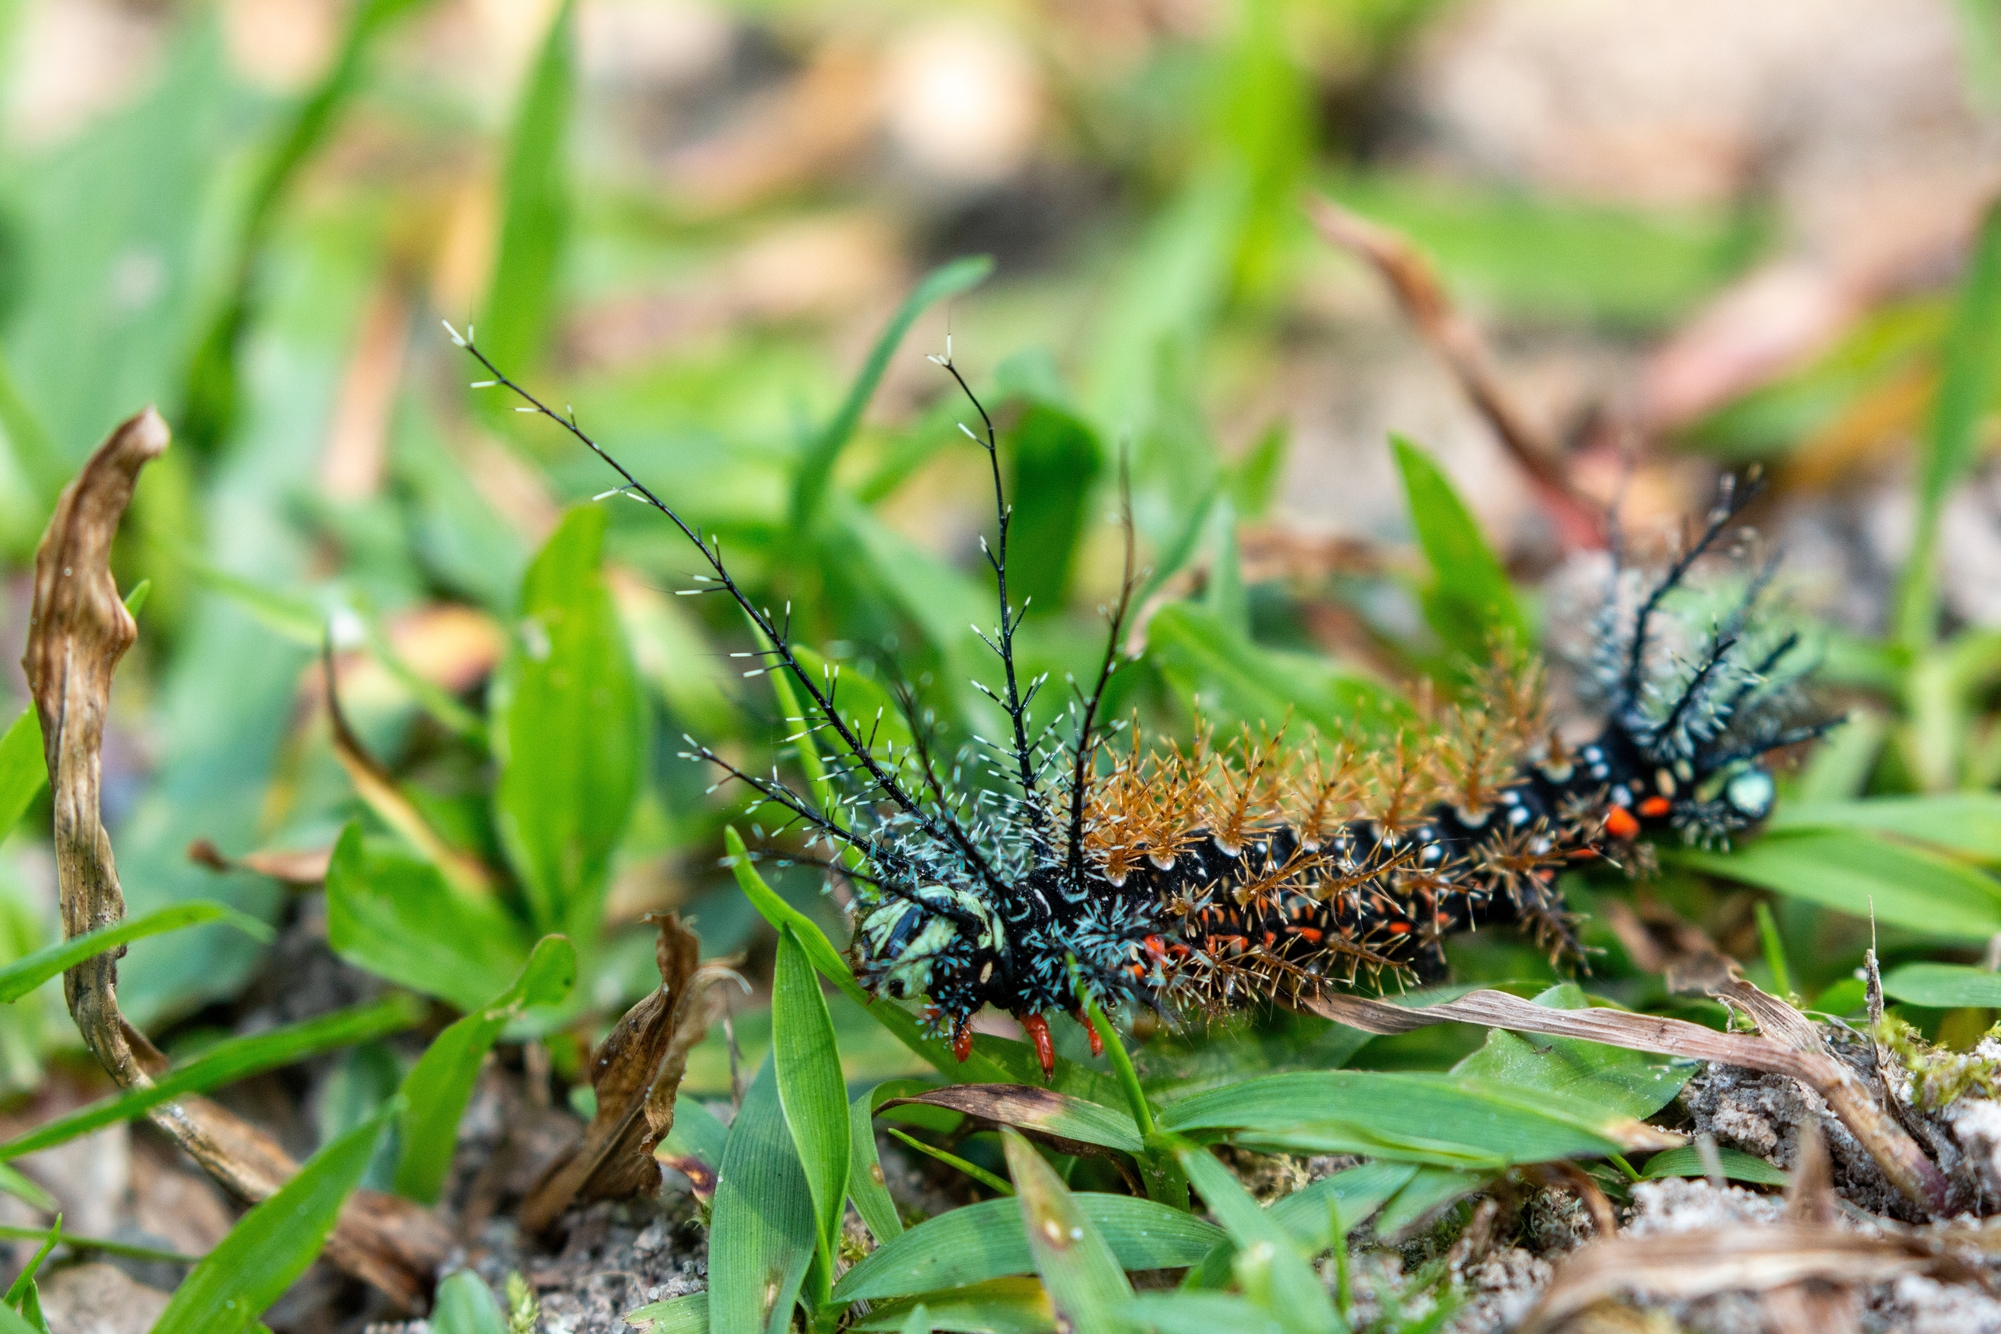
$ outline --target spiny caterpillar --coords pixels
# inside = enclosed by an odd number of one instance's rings
[[[1643,856],[1649,833],[1713,844],[1764,819],[1776,794],[1765,755],[1821,734],[1831,722],[1792,724],[1805,654],[1796,635],[1769,626],[1760,609],[1773,567],[1768,563],[1695,629],[1682,602],[1700,599],[1689,576],[1725,539],[1749,495],[1727,482],[1702,532],[1661,576],[1650,580],[1617,560],[1579,675],[1605,721],[1594,739],[1572,749],[1547,725],[1538,666],[1501,657],[1465,704],[1420,707],[1373,738],[1320,738],[1279,728],[1186,747],[1118,746],[1103,709],[1135,589],[1129,516],[1125,576],[1096,678],[1056,720],[1038,728],[1030,713],[1043,679],[1020,680],[1013,641],[1023,614],[1007,593],[1009,525],[994,424],[948,355],[937,359],[978,411],[998,509],[997,542],[982,545],[997,582],[1000,621],[984,639],[1001,664],[999,688],[985,689],[1007,718],[1008,736],[974,751],[988,782],[968,785],[963,764],[942,769],[913,698],[903,697],[910,739],[900,744],[838,706],[839,670],[808,671],[792,647],[788,624],[747,597],[724,563],[718,543],[690,525],[567,417],[553,412],[452,330],[498,385],[571,433],[619,474],[623,493],[656,507],[698,548],[711,572],[697,581],[737,603],[759,635],[757,673],[782,671],[805,698],[797,725],[825,760],[831,796],[822,800],[737,765],[690,737],[690,752],[778,809],[855,889],[854,970],[871,994],[927,1000],[929,1023],[966,1058],[973,1015],[988,1004],[1019,1019],[1049,1073],[1054,1063],[1047,1013],[1078,1010],[1080,997],[1182,1013],[1285,1000],[1367,974],[1441,971],[1444,937],[1488,923],[1519,923],[1561,954],[1579,953],[1555,876],[1566,864]]]

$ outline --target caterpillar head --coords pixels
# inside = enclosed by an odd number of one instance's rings
[[[854,933],[857,971],[871,991],[894,998],[926,996],[947,1013],[963,1018],[978,1009],[996,970],[1004,941],[1003,927],[992,911],[971,892],[931,883],[900,897],[888,897],[864,910]]]

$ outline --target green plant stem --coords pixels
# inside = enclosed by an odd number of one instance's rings
[[[1115,1074],[1128,1100],[1129,1107],[1143,1139],[1154,1136],[1156,1128],[1151,1109],[1130,1058],[1117,1032],[1099,1004],[1077,977],[1076,966],[1073,958],[1072,972],[1080,1005],[1103,1044]]]
[[[1783,997],[1790,997],[1796,994],[1792,982],[1783,943],[1769,904],[1760,899],[1753,908],[1764,958],[1773,975],[1778,994]]]
[[[1012,1196],[1015,1192],[1011,1184],[982,1168],[946,1151],[927,1144],[893,1126],[885,1126],[887,1133],[914,1150],[956,1169],[1003,1195]]]

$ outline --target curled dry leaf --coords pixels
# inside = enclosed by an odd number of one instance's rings
[[[1442,1022],[1460,1022],[1588,1040],[1626,1049],[1662,1053],[1788,1075],[1810,1085],[1865,1147],[1896,1188],[1931,1217],[1949,1213],[1950,1191],[1946,1178],[1899,1122],[1871,1095],[1860,1075],[1830,1052],[1809,1020],[1794,1008],[1739,979],[1717,997],[1749,1014],[1762,1030],[1760,1035],[1718,1032],[1687,1021],[1608,1009],[1556,1010],[1497,991],[1480,990],[1446,1003],[1416,1008],[1330,992],[1301,1002],[1301,1007],[1336,1022],[1377,1034],[1401,1033]]]
[[[718,981],[733,976],[723,967],[699,967],[699,940],[673,913],[656,916],[659,933],[656,956],[662,986],[630,1008],[594,1053],[591,1071],[598,1107],[581,1140],[549,1165],[521,1207],[520,1226],[531,1232],[545,1232],[573,1203],[631,1196],[657,1189],[661,1175],[653,1151],[673,1127],[675,1096],[685,1071],[688,1052],[707,1034],[709,989]]]
[[[1408,317],[1457,378],[1463,390],[1528,477],[1565,546],[1575,550],[1603,548],[1605,537],[1598,507],[1576,490],[1564,469],[1557,444],[1533,426],[1496,375],[1484,340],[1476,326],[1455,307],[1434,270],[1422,253],[1401,233],[1363,218],[1320,196],[1309,201],[1308,212],[1325,240],[1366,260],[1389,283]]]
[[[137,638],[137,625],[121,601],[107,563],[111,544],[142,467],[167,449],[170,432],[151,408],[118,425],[62,494],[36,554],[34,598],[23,665],[41,722],[53,809],[53,835],[65,936],[69,938],[121,921],[126,909],[100,805],[102,732],[116,665]],[[436,1218],[413,1203],[360,1191],[347,1204],[324,1254],[334,1264],[377,1287],[406,1308],[420,1303],[451,1239]],[[208,1099],[190,1096],[156,1107],[148,1115],[220,1184],[246,1203],[267,1199],[298,1171],[296,1163],[265,1134]],[[64,974],[65,999],[88,1048],[121,1087],[145,1087],[167,1066],[164,1058],[119,1012],[116,993],[118,949],[96,956]]]
[[[1522,1326],[1523,1334],[1549,1329],[1597,1301],[1620,1295],[1638,1295],[1660,1300],[1685,1300],[1730,1291],[1766,1292],[1810,1281],[1837,1285],[1870,1284],[1913,1273],[1961,1270],[1961,1264],[1898,1235],[1875,1236],[1818,1224],[1787,1222],[1758,1226],[1739,1225],[1641,1237],[1625,1236],[1591,1243],[1568,1258],[1558,1270],[1539,1305]]]
[[[189,861],[219,873],[246,871],[273,879],[291,888],[312,888],[324,883],[332,854],[332,847],[299,850],[273,849],[253,851],[235,859],[228,858],[210,839],[197,839],[189,845],[186,854]]]

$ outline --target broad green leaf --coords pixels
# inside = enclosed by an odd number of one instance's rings
[[[1079,1332],[1115,1329],[1117,1314],[1130,1299],[1133,1291],[1114,1253],[1054,1170],[1019,1133],[1004,1127],[1001,1135],[1021,1217],[1038,1274],[1061,1321]]]
[[[774,1063],[767,1061],[743,1099],[719,1168],[710,1226],[709,1294],[711,1322],[717,1330],[781,1334],[790,1327],[794,1304],[815,1247],[815,1212],[812,1191],[785,1120]]]
[[[773,1056],[781,1104],[813,1197],[823,1255],[835,1256],[848,1185],[851,1127],[836,1038],[818,978],[793,930],[781,929],[773,988]]]
[[[992,271],[993,261],[984,255],[957,259],[930,272],[905,300],[877,340],[866,362],[834,415],[804,449],[795,476],[792,506],[792,528],[797,534],[811,531],[839,456],[852,437],[895,352],[912,325],[928,306],[964,291],[981,282]]]
[[[1613,1111],[1587,1116],[1569,1107],[1553,1107],[1546,1096],[1478,1079],[1419,1072],[1332,1071],[1279,1074],[1192,1096],[1167,1105],[1160,1114],[1161,1128],[1172,1133],[1225,1132],[1240,1143],[1298,1152],[1355,1152],[1394,1160],[1463,1167],[1493,1166],[1617,1152],[1631,1146],[1627,1133],[1634,1123]]]
[[[1013,477],[1007,494],[1012,506],[1008,572],[1009,598],[1018,607],[1026,605],[1042,613],[1058,613],[1064,608],[1078,547],[1094,498],[1094,488],[1103,465],[1103,449],[1095,432],[1083,421],[1056,407],[1034,401],[1027,406],[1007,438],[1013,449]]]
[[[530,942],[522,926],[491,899],[452,888],[432,862],[398,851],[368,846],[357,823],[349,823],[333,851],[326,883],[328,941],[332,949],[346,961],[385,979],[446,1001],[463,1012],[473,1012],[508,987],[527,959]]]
[[[601,505],[573,507],[535,559],[524,580],[519,619],[489,695],[492,748],[500,769],[493,796],[501,843],[521,880],[536,930],[566,932],[586,950],[596,940],[613,851],[625,829],[638,792],[648,716],[616,611],[599,569],[607,516]]]
[[[0,968],[0,1002],[15,1002],[55,976],[97,955],[132,941],[205,922],[223,922],[266,944],[275,938],[275,931],[266,923],[221,903],[205,900],[193,900],[160,909],[51,945]]]
[[[1767,826],[1768,832],[1814,829],[1875,831],[1925,843],[1982,861],[2001,863],[2001,792],[1942,792],[1909,796],[1885,796],[1862,799],[1780,803]]]
[[[1942,513],[1950,493],[1966,476],[1979,457],[1983,421],[1993,401],[2001,364],[2001,203],[1990,206],[1975,241],[1944,345],[1942,375],[1919,465],[1916,528],[1898,590],[1896,625],[1898,641],[1914,653],[1931,643],[1937,633],[1938,598],[1937,546]]]
[[[1275,728],[1292,719],[1295,726],[1310,724],[1325,737],[1351,737],[1381,728],[1405,712],[1394,692],[1370,679],[1329,665],[1325,660],[1264,648],[1228,630],[1210,610],[1179,601],[1162,606],[1147,625],[1147,657],[1178,690],[1197,699],[1206,717],[1222,727],[1241,722]]]
[[[512,132],[502,179],[502,219],[495,268],[478,325],[480,347],[503,368],[514,373],[533,364],[545,339],[555,305],[558,272],[569,222],[568,143],[576,85],[572,4],[565,0],[554,14],[538,55],[530,69]]]
[[[709,1293],[704,1291],[647,1305],[626,1314],[622,1319],[647,1334],[709,1334]]]
[[[935,1329],[928,1307],[920,1300],[910,1311],[901,1329],[900,1334],[935,1334]]]
[[[1724,1176],[1729,1179],[1765,1185],[1786,1186],[1791,1179],[1787,1173],[1762,1159],[1737,1149],[1719,1148],[1717,1152]],[[1641,1172],[1642,1177],[1649,1180],[1670,1177],[1699,1177],[1707,1174],[1699,1150],[1692,1145],[1658,1153],[1649,1158]]]
[[[889,1193],[880,1163],[874,1131],[873,1110],[874,1090],[854,1098],[849,1110],[850,1130],[848,1197],[880,1246],[893,1240],[904,1231],[893,1197]]]
[[[700,1102],[681,1094],[676,1095],[673,1127],[663,1145],[672,1145],[675,1153],[691,1153],[701,1158],[713,1168],[720,1163],[727,1143],[728,1128]]]
[[[1218,1334],[1226,1330],[1233,1334],[1285,1334],[1286,1328],[1270,1312],[1242,1297],[1223,1293],[1190,1291],[1186,1292],[1138,1294],[1122,1313],[1132,1324],[1164,1334]]]
[[[11,1308],[0,1306],[0,1334],[45,1334],[21,1314]]]
[[[876,1305],[867,1316],[850,1327],[857,1331],[901,1331],[917,1306],[925,1307],[935,1328],[978,1334],[1054,1334],[1058,1327],[1044,1285],[1032,1278],[1008,1277],[962,1288]],[[1089,1334],[1080,1325],[1075,1334]]]
[[[1587,1115],[1592,1109],[1639,1119],[1653,1115],[1673,1099],[1697,1068],[1696,1062],[1674,1060],[1577,1039],[1538,1035],[1531,1037],[1494,1028],[1481,1049],[1456,1063],[1451,1073],[1550,1096],[1557,1104]],[[1536,996],[1536,1003],[1560,1009],[1589,1009],[1588,999],[1575,983],[1565,983]]]
[[[132,1118],[153,1107],[190,1093],[201,1093],[260,1072],[290,1064],[329,1051],[403,1031],[420,1020],[424,1007],[409,996],[397,995],[372,1004],[338,1011],[300,1023],[218,1044],[195,1059],[158,1077],[150,1087],[131,1089],[35,1127],[0,1146],[0,1162],[79,1137],[102,1126]]]
[[[445,1278],[439,1285],[429,1320],[430,1334],[509,1334],[507,1321],[491,1291],[477,1275],[469,1270],[461,1270]]]
[[[840,952],[835,949],[819,926],[788,904],[763,881],[734,827],[725,830],[725,846],[737,883],[754,907],[777,931],[790,926],[812,965],[907,1047],[950,1078],[964,1077],[988,1081],[1004,1081],[1014,1078],[1007,1069],[980,1054],[977,1046],[966,1062],[958,1062],[946,1044],[924,1036],[917,1018],[891,1001],[872,998],[858,983]]]
[[[1446,1207],[1483,1188],[1494,1179],[1491,1173],[1463,1171],[1441,1166],[1421,1166],[1411,1180],[1389,1200],[1375,1218],[1375,1232],[1384,1239],[1393,1243],[1419,1226],[1432,1220]]]
[[[227,1334],[246,1329],[312,1264],[334,1229],[342,1205],[360,1181],[384,1126],[401,1111],[393,1099],[375,1117],[318,1151],[282,1189],[244,1215],[225,1238],[188,1274],[153,1327],[153,1334]]]
[[[1474,663],[1486,662],[1498,642],[1524,648],[1532,641],[1505,571],[1447,478],[1427,453],[1401,436],[1391,440],[1419,541],[1434,575],[1423,596],[1424,609],[1434,631],[1457,655]]]
[[[11,833],[47,783],[47,770],[38,710],[30,705],[0,737],[0,839]]]
[[[1255,1202],[1236,1178],[1207,1148],[1183,1148],[1177,1155],[1190,1183],[1235,1244],[1237,1277],[1246,1290],[1262,1289],[1262,1299],[1253,1299],[1274,1314],[1287,1329],[1333,1333],[1341,1324],[1317,1277],[1283,1225]],[[1260,1271],[1254,1284],[1245,1272],[1248,1267]]]
[[[1729,879],[1815,902],[1855,916],[1944,938],[1982,942],[2001,929],[2001,884],[1965,864],[1927,850],[1848,830],[1805,830],[1787,833],[1773,832],[1725,853],[1694,850],[1671,850],[1666,860]]]
[[[395,1179],[396,1192],[425,1204],[435,1204],[441,1192],[456,1149],[458,1125],[469,1103],[482,1062],[505,1028],[528,1008],[556,1005],[568,996],[577,976],[576,950],[565,937],[551,935],[540,940],[511,987],[483,1007],[462,1017],[437,1036],[403,1081],[404,1112],[399,1123],[399,1158]]]
[[[1984,1008],[2001,1007],[2001,975],[1965,965],[1921,962],[1900,966],[1881,977],[1884,994],[1907,1004],[1943,1009],[1967,1007]]]
[[[1022,1208],[1016,1199],[1002,1198],[982,1201],[943,1212],[885,1242],[845,1273],[833,1289],[836,1301],[876,1300],[969,1285],[1004,1276],[1035,1272],[1035,1262],[1022,1222]],[[1196,1263],[1225,1238],[1215,1224],[1146,1199],[1079,1191],[1071,1199],[1125,1270],[1173,1269]]]

